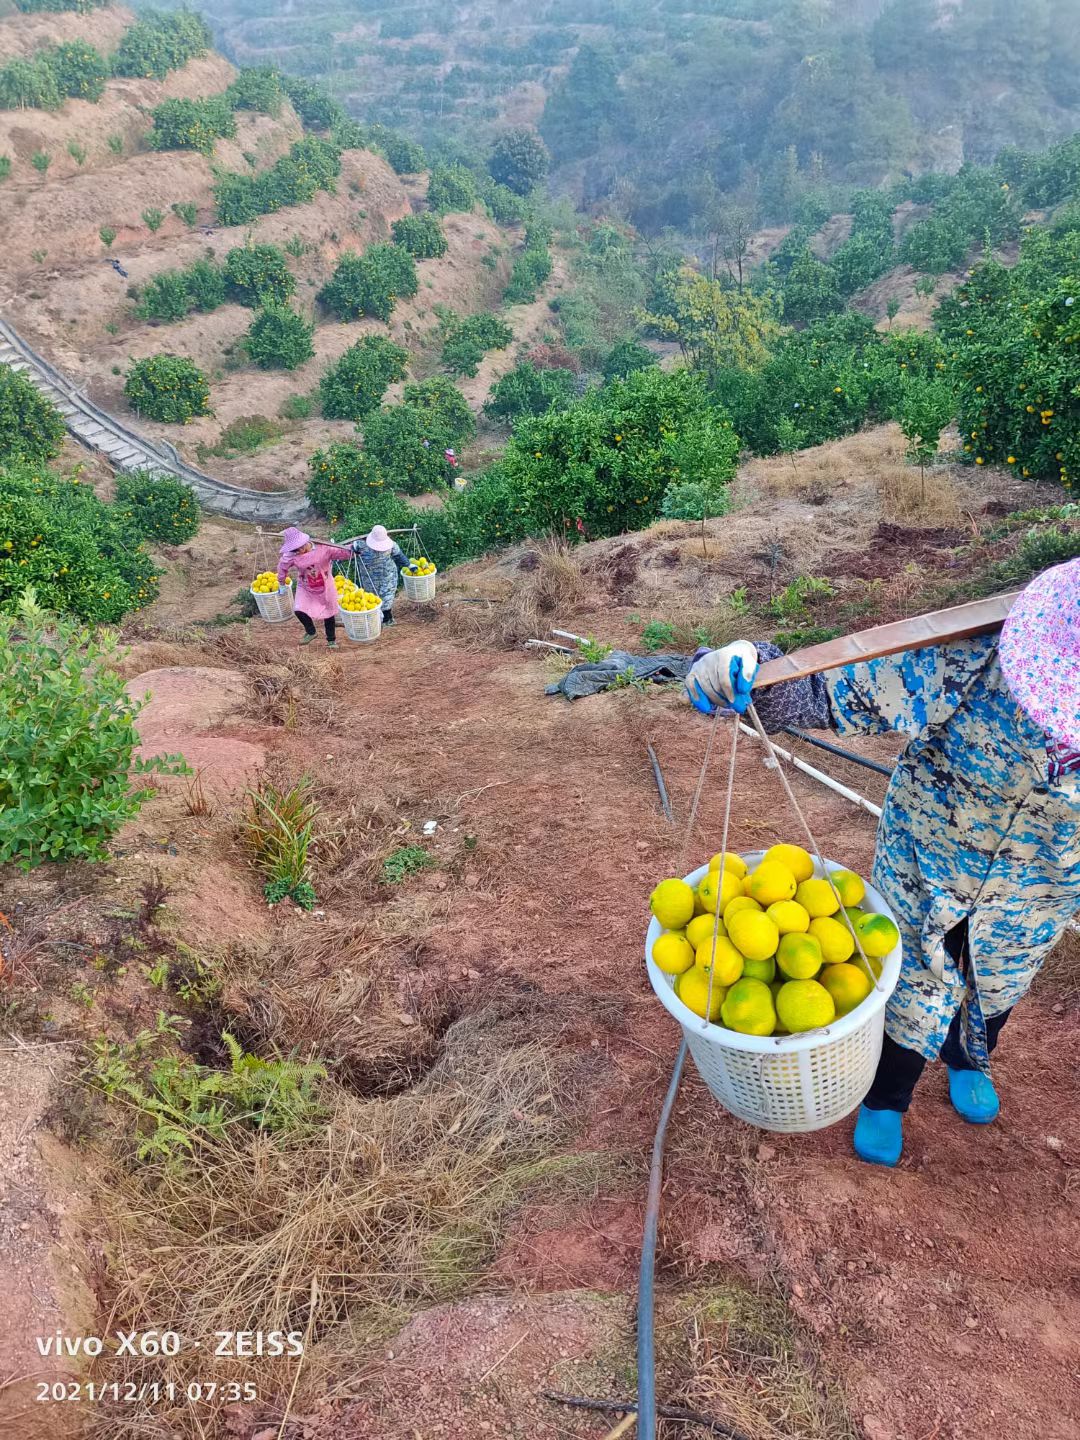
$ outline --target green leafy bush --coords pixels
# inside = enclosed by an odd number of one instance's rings
[[[167,354],[159,354],[133,362],[128,372],[124,388],[126,398],[137,414],[167,423],[185,423],[192,418],[209,414],[209,387],[206,378],[188,358]]]
[[[321,188],[333,194],[340,171],[341,151],[337,146],[316,136],[306,136],[291,147],[290,152],[267,170],[252,176],[229,173],[219,174],[214,189],[215,213],[221,225],[248,224],[260,215],[310,201]]]
[[[448,246],[438,219],[433,213],[403,217],[392,225],[393,241],[417,259],[438,258],[445,254]]]
[[[12,164],[11,157],[7,155],[0,155],[0,182],[9,178]]]
[[[417,174],[425,168],[426,161],[422,147],[406,136],[379,124],[374,124],[368,128],[367,141],[380,151],[395,172],[400,175]]]
[[[278,413],[284,420],[297,420],[309,418],[314,412],[315,407],[312,399],[309,395],[301,394],[295,394],[287,397],[280,404]]]
[[[513,330],[496,315],[473,315],[463,319],[455,317],[447,322],[444,328],[445,337],[442,349],[442,361],[452,373],[474,377],[485,354],[492,349],[504,349],[513,341]]]
[[[60,44],[42,53],[41,58],[51,69],[61,95],[97,102],[102,96],[109,71],[107,60],[92,45],[80,40]]]
[[[344,352],[338,361],[327,368],[320,383],[320,400],[323,417],[331,419],[360,420],[379,406],[387,388],[404,377],[409,357],[408,351],[381,336],[368,335]]]
[[[10,466],[0,470],[0,611],[10,611],[28,586],[34,586],[40,600],[51,608],[96,623],[117,623],[128,612],[151,604],[157,594],[157,569],[141,545],[141,537],[115,507],[101,503],[80,476],[61,477],[40,466]]]
[[[528,195],[549,173],[551,157],[546,145],[534,131],[526,129],[515,129],[500,136],[495,143],[488,161],[488,170],[494,181],[521,196]]]
[[[133,530],[147,539],[179,546],[194,537],[199,527],[201,516],[199,505],[191,489],[180,481],[142,471],[119,473],[115,483],[114,508],[120,517],[130,523]]]
[[[187,281],[187,272],[180,270],[168,270],[159,273],[150,280],[143,289],[136,305],[136,314],[143,319],[172,322],[179,320],[189,313],[194,307]]]
[[[427,198],[432,210],[438,214],[471,211],[478,202],[477,186],[472,172],[460,165],[437,165],[431,170]]]
[[[164,221],[164,214],[160,209],[154,208],[148,208],[142,212],[142,218],[147,227],[152,233],[156,233]]]
[[[15,462],[41,464],[57,455],[63,442],[65,429],[62,417],[51,402],[17,371],[3,364],[0,368],[0,464]]]
[[[245,346],[253,362],[262,369],[280,368],[293,370],[314,357],[313,336],[315,326],[287,306],[271,302],[258,311],[245,337]]]
[[[50,153],[38,150],[34,152],[31,157],[31,164],[40,174],[44,175],[50,166],[52,158]]]
[[[147,8],[125,33],[113,58],[113,73],[123,77],[162,78],[171,71],[182,67],[190,60],[206,53],[213,43],[210,31],[202,17],[185,10],[162,12]]]
[[[198,214],[197,205],[193,202],[174,202],[171,207],[174,214],[190,227],[195,225]]]
[[[633,339],[625,339],[614,345],[603,360],[602,371],[605,380],[624,378],[635,371],[650,368],[658,363],[658,356],[646,346]]]
[[[195,150],[206,156],[212,156],[217,138],[233,138],[236,134],[236,124],[234,111],[226,96],[218,95],[199,99],[167,99],[151,111],[153,126],[146,140],[150,148],[158,150],[179,149]]]
[[[110,248],[115,240],[117,232],[115,228],[111,226],[102,226],[99,230],[99,237],[106,248]]]
[[[279,113],[285,94],[280,73],[272,67],[241,68],[236,79],[230,84],[225,93],[228,103],[235,109],[246,109],[274,116]]]
[[[296,283],[283,252],[273,244],[249,245],[229,250],[225,260],[224,275],[228,298],[243,305],[253,308],[270,303],[285,304],[292,298]]]
[[[15,862],[28,870],[46,861],[104,860],[109,840],[134,816],[153,791],[132,785],[131,776],[182,769],[181,757],[134,758],[140,739],[134,722],[141,706],[128,698],[120,671],[115,637],[97,633],[44,611],[31,592],[23,596],[13,612],[0,615],[0,864]]]
[[[433,376],[426,380],[405,385],[403,393],[403,403],[421,414],[432,433],[437,433],[445,448],[463,445],[474,437],[476,429],[476,423],[467,401],[450,379],[444,376]]]
[[[805,324],[822,319],[842,308],[843,303],[834,271],[815,257],[808,248],[804,248],[788,272],[782,287],[785,319]]]
[[[294,75],[282,75],[281,80],[282,86],[306,129],[328,131],[336,124],[348,119],[347,113],[342,105],[331,96],[324,86]]]
[[[307,495],[313,506],[334,525],[364,502],[375,504],[394,497],[381,468],[371,456],[356,444],[342,443],[315,452],[309,459],[310,476],[307,485]],[[370,523],[387,523],[378,514]],[[358,529],[353,534],[367,533]]]
[[[554,405],[563,409],[573,401],[575,394],[575,377],[572,371],[565,369],[539,369],[529,361],[524,361],[498,380],[492,388],[484,407],[485,414],[493,418],[511,422],[524,415],[541,415]]]
[[[448,444],[420,410],[410,405],[402,404],[383,408],[369,415],[364,426],[365,452],[383,477],[392,477],[393,487],[412,496],[444,488],[447,483],[447,468],[444,451]]]
[[[40,58],[27,59],[13,59],[0,69],[0,109],[35,108],[50,110],[58,109],[62,103],[63,97],[52,68]]]
[[[513,225],[523,223],[527,217],[529,208],[527,200],[505,186],[489,181],[481,188],[481,199],[491,218],[499,225]]]
[[[524,248],[515,261],[510,280],[504,293],[504,302],[508,304],[528,303],[535,299],[543,285],[551,275],[553,266],[548,247],[551,231],[544,225],[531,224],[526,232]]]
[[[339,262],[330,281],[320,291],[317,299],[341,320],[350,320],[368,316],[385,321],[390,319],[397,298],[412,298],[418,291],[418,280],[413,257],[397,245],[378,244],[371,247],[362,255],[346,254]]]

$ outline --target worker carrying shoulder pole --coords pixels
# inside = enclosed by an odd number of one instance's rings
[[[1080,906],[1080,559],[1043,572],[1016,600],[1001,632],[898,654],[774,685],[753,697],[763,728],[773,733],[787,725],[861,735],[899,731],[910,737],[889,785],[878,833],[872,880],[896,915],[904,947],[899,985],[887,1004],[882,1059],[855,1126],[854,1149],[863,1160],[893,1166],[901,1158],[903,1117],[927,1061],[942,1058],[948,1069],[950,1100],[962,1119],[987,1124],[999,1114],[999,1099],[989,1074],[989,1056],[1013,1007],[1027,993],[1042,962]],[[709,714],[718,703],[746,711],[759,664],[778,655],[777,647],[740,641],[721,649],[699,652],[685,682],[692,703]]]

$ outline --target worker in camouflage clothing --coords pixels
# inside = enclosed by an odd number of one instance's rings
[[[880,734],[894,729],[910,737],[890,784],[878,833],[873,880],[896,916],[903,942],[903,972],[886,1009],[884,1048],[876,1077],[860,1111],[854,1134],[855,1151],[866,1161],[895,1166],[902,1152],[902,1119],[927,1060],[942,1058],[948,1067],[951,1104],[966,1121],[987,1124],[999,1114],[999,1100],[989,1073],[989,1056],[1014,1005],[1026,994],[1042,962],[1080,906],[1080,559],[1043,572],[1018,598],[1001,632],[891,656],[767,688],[753,701],[765,729],[831,727],[843,734]],[[759,663],[780,654],[774,646],[737,642],[720,650],[699,652],[687,679],[688,694],[700,710],[721,704],[745,711]]]

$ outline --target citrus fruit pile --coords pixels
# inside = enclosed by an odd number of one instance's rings
[[[334,576],[334,584],[338,594],[339,607],[342,611],[355,612],[364,612],[373,610],[382,606],[381,597],[359,587],[345,576],[338,574]]]
[[[260,573],[255,579],[251,588],[254,593],[275,594],[280,590],[276,574],[268,571]],[[285,588],[291,586],[291,577],[287,577],[285,581]]]
[[[431,562],[424,558],[419,558],[411,561],[406,568],[405,573],[411,576],[419,577],[437,573],[436,566]]]
[[[856,937],[876,977],[880,974],[881,961],[899,942],[899,932],[890,917],[859,908],[867,890],[864,881],[851,870],[834,871],[830,882],[815,875],[813,857],[799,846],[783,844],[772,847],[752,872],[737,854],[716,855],[696,889],[682,879],[664,879],[651,894],[651,911],[664,928],[650,952],[655,965],[674,978],[675,994],[697,1015],[741,1033],[761,1036],[792,1034],[817,1029],[856,1009],[874,988],[859,956]],[[709,991],[710,966],[713,970],[711,997]]]

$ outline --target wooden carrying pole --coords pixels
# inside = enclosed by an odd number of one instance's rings
[[[943,644],[988,632],[1002,625],[1020,591],[1014,592],[883,625],[796,651],[761,665],[754,680],[754,690],[821,672],[909,650]]]

